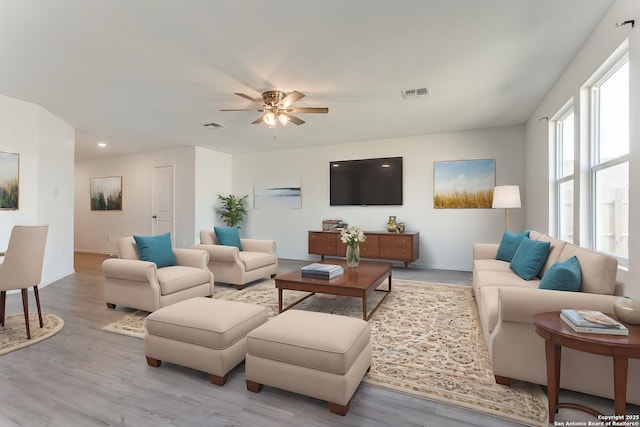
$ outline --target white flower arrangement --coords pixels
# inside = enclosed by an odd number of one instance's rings
[[[352,226],[341,231],[341,241],[346,244],[352,246],[363,242],[366,240],[366,236],[358,226]]]

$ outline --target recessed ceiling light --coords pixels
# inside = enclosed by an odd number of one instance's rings
[[[98,142],[97,145],[98,147],[103,148],[107,147],[107,143],[105,142]]]

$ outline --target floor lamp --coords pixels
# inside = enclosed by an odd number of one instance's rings
[[[494,187],[492,208],[497,209],[505,209],[505,231],[509,231],[509,219],[508,212],[510,208],[520,208],[521,206],[520,194],[518,185],[505,185],[503,186],[498,186]]]

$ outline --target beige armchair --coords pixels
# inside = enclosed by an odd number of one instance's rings
[[[191,248],[207,250],[209,257],[208,267],[213,273],[216,281],[235,285],[237,289],[242,289],[246,284],[265,277],[275,277],[278,266],[278,259],[275,252],[276,244],[273,240],[241,239],[242,251],[232,246],[219,245],[213,229],[205,229],[200,232],[200,244]]]
[[[173,248],[173,252],[177,265],[158,268],[155,263],[141,260],[135,241],[132,235],[118,239],[118,252],[119,258],[106,259],[101,266],[105,277],[104,292],[107,307],[114,308],[118,305],[139,309],[152,312],[162,307],[184,300],[195,297],[212,295],[214,283],[213,275],[207,267],[209,255],[206,251],[189,249]]]
[[[0,326],[4,326],[5,318],[6,291],[21,289],[27,339],[31,339],[29,319],[28,296],[28,288],[33,286],[40,329],[43,325],[38,286],[40,284],[48,229],[48,225],[42,226],[14,226],[10,238],[6,252],[0,252],[0,300]]]

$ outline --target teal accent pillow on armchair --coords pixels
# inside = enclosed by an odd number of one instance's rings
[[[238,229],[235,225],[232,227],[214,227],[214,231],[216,236],[216,239],[220,245],[231,246],[237,247],[242,252],[242,247]]]
[[[535,278],[546,261],[550,250],[550,242],[536,241],[526,237],[523,238],[510,263],[510,269],[523,279],[528,280]]]
[[[582,277],[581,267],[576,255],[564,261],[553,264],[544,275],[539,285],[539,289],[544,289],[564,291],[572,291],[576,292],[580,290]]]
[[[170,238],[170,233],[156,236],[133,236],[139,251],[140,256],[142,260],[152,262],[156,264],[158,268],[176,265],[176,260],[173,251]]]
[[[518,234],[512,233],[508,231],[505,231],[500,244],[496,255],[496,259],[504,261],[510,262],[524,237],[529,237],[531,231],[526,231]]]

